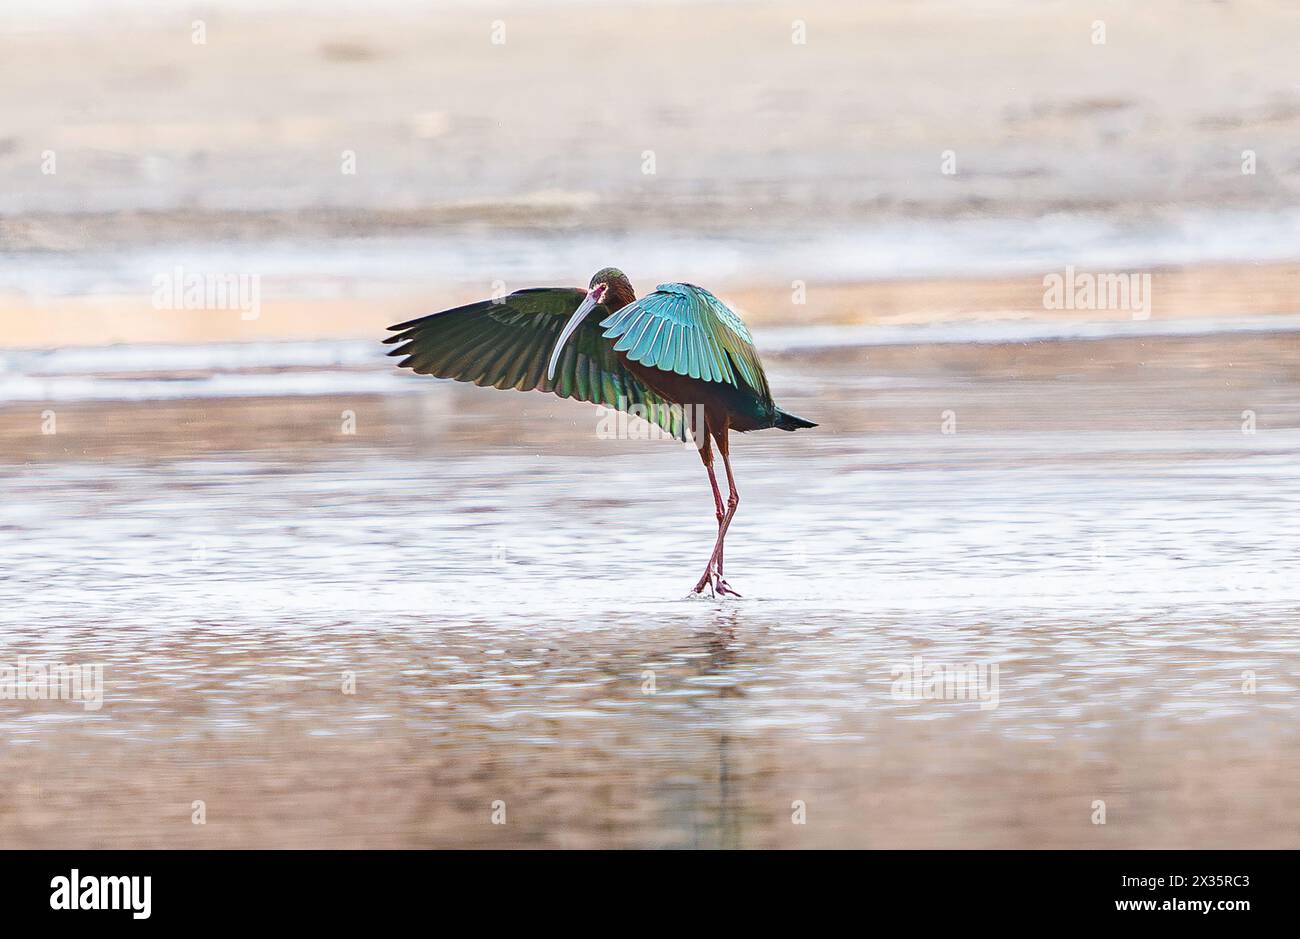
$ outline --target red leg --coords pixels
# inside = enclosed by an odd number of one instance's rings
[[[724,429],[718,437],[718,447],[723,459],[729,490],[726,513],[721,525],[717,550],[717,578],[716,589],[720,594],[741,597],[723,578],[723,556],[726,534],[739,503],[739,495],[729,459],[729,429]]]
[[[723,501],[713,466],[712,443],[711,438],[705,430],[699,450],[700,454],[708,475],[714,499],[717,523],[720,531],[724,516]],[[694,592],[700,593],[707,582],[712,592],[713,587],[711,578],[707,576],[709,572],[706,569],[706,575],[696,586]],[[709,564],[712,568],[712,557]]]
[[[713,468],[711,456],[706,464],[715,504],[715,516],[720,530],[724,520],[725,512],[721,491]],[[721,575],[722,565],[722,555],[720,550],[717,557],[717,567],[719,575]]]
[[[715,436],[719,451],[722,455],[729,488],[726,510],[723,514],[721,494],[712,467],[712,454],[708,454],[705,461],[713,488],[719,524],[718,536],[706,570],[693,590],[700,594],[706,585],[724,595],[740,596],[723,578],[723,555],[725,535],[739,503],[739,497],[729,460],[729,428],[725,428]]]

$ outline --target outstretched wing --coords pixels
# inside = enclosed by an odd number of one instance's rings
[[[708,291],[690,284],[668,283],[659,285],[657,290],[605,318],[600,324],[607,339],[617,340],[613,348],[641,364],[707,381],[727,383],[743,390],[752,390],[764,399],[770,399],[770,391],[750,333],[738,316]]]
[[[626,411],[645,417],[679,440],[685,440],[686,426],[681,408],[671,406],[626,369],[597,324],[604,309],[598,307],[565,345],[552,380],[546,376],[549,355],[565,323],[587,294],[578,288],[529,288],[504,297],[451,309],[390,327],[397,332],[383,340],[387,343],[401,343],[389,355],[406,357],[397,365],[419,373],[502,389],[538,390]]]

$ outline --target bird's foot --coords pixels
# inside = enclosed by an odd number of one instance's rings
[[[743,597],[720,576],[715,580],[715,588],[717,593],[723,596],[733,596],[737,598]]]
[[[703,591],[707,587],[712,598],[731,596],[742,598],[741,594],[731,587],[711,565],[705,572],[695,586],[693,591],[694,595],[701,595]]]

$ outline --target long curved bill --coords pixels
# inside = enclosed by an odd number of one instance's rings
[[[600,304],[596,293],[589,293],[565,325],[556,342],[548,365],[547,376],[549,381],[554,379],[557,363],[566,343],[578,328],[589,313]]]

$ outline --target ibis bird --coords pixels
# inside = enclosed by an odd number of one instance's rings
[[[392,326],[385,343],[400,343],[389,355],[404,357],[398,366],[423,374],[502,389],[543,391],[644,416],[670,434],[695,444],[710,478],[718,528],[713,550],[693,593],[740,596],[724,579],[724,541],[740,500],[729,457],[729,433],[775,428],[787,431],[818,426],[776,407],[751,334],[741,319],[709,291],[687,283],[666,283],[638,300],[627,277],[617,269],[605,268],[593,275],[588,288],[528,288],[500,297],[446,310]],[[712,440],[721,456],[730,490],[725,505],[715,473]]]

